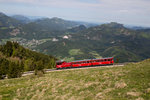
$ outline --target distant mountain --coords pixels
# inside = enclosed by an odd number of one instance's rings
[[[27,19],[23,17],[19,20],[19,16],[18,18],[12,18],[2,13],[0,13],[0,39],[15,37],[18,37],[22,39],[23,43],[26,43],[26,41],[30,41],[34,42],[35,46],[31,48],[47,54],[52,54],[56,56],[61,59],[68,60],[77,60],[95,58],[105,57],[112,56],[117,60],[119,60],[119,62],[134,61],[139,61],[148,58],[150,58],[150,28],[135,29],[129,28],[120,23],[112,22],[111,23],[88,27],[84,24],[79,22],[65,20],[60,18],[55,17],[53,18],[44,18],[40,19],[27,23],[22,23],[21,19],[22,20],[27,20]]]
[[[78,26],[77,26],[67,30],[69,32],[74,32],[72,33],[82,31],[86,29],[87,29],[84,25],[80,25]]]
[[[80,21],[73,21],[76,22],[81,25],[83,25],[88,28],[91,27],[92,27],[103,24],[105,23],[93,23]]]
[[[4,14],[5,13],[0,13],[0,39],[5,38],[11,37],[11,36],[10,32],[13,31],[14,28],[19,27],[22,23],[19,21]]]
[[[48,17],[40,16],[25,16],[28,18],[33,21],[40,19],[46,18]]]
[[[67,29],[70,29],[76,26],[79,26],[79,24],[75,22],[71,21],[67,21],[59,18],[54,17],[56,18],[45,18],[37,20],[33,22],[31,22],[27,24],[23,25],[19,28],[18,29],[20,30],[20,34],[17,35],[17,36],[29,39],[34,39],[32,38],[38,39],[50,37],[63,34],[65,33]]]
[[[3,13],[0,13],[0,27],[11,27],[9,28],[14,27],[15,27],[21,24],[21,22],[13,18],[9,17]]]
[[[85,27],[79,25],[83,25],[80,23],[82,23],[89,27],[90,23],[82,22],[70,21],[55,17],[51,18],[42,18],[34,20],[31,20],[31,19],[21,15],[15,15],[10,17],[2,13],[0,15],[0,27],[1,25],[0,32],[0,38],[4,38],[17,37],[15,36],[20,37],[28,39],[40,39],[50,37],[62,35],[67,33],[68,31],[68,29],[70,29],[74,32],[80,31],[84,29]],[[73,28],[75,29],[72,29]],[[4,34],[6,35],[3,35]]]
[[[22,15],[12,15],[14,16],[10,16],[13,18],[20,21],[21,22],[25,24],[31,22],[31,20],[29,18]]]
[[[100,26],[93,27],[86,29],[82,31],[77,32],[76,34],[71,34],[67,36],[71,38],[66,39],[60,38],[58,39],[60,40],[55,42],[49,41],[38,46],[37,49],[41,51],[42,52],[46,51],[46,53],[52,53],[58,57],[66,59],[71,59],[78,60],[91,58],[106,57],[111,56],[120,61],[118,62],[135,61],[139,61],[143,59],[150,58],[150,32],[147,33],[143,31],[138,31],[125,28],[122,24],[120,24],[112,22],[112,23],[100,25]]]
[[[41,38],[45,38],[53,36],[56,36],[56,34],[61,34],[65,33],[64,31],[73,27],[80,25],[79,23],[71,21],[64,20],[60,18],[55,17],[50,19],[51,18],[46,18],[38,19],[33,21],[26,17],[21,15],[17,15],[10,17],[2,13],[0,13],[0,39],[5,38],[16,37],[22,37],[27,39],[31,39],[35,38],[37,39]]]
[[[64,20],[60,18],[55,17],[50,19],[49,18],[45,18],[35,21],[37,24],[41,25],[41,27],[44,27],[48,29],[55,30],[65,30],[73,27],[80,24],[77,23],[72,21],[70,21]]]
[[[150,29],[150,27],[137,26],[127,25],[125,25],[125,27],[133,30],[139,30],[146,29]]]

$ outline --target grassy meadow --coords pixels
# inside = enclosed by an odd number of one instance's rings
[[[33,75],[14,79],[10,79],[0,80],[0,100],[54,100],[150,100],[150,59],[141,62],[133,64],[132,63],[121,67],[101,67],[86,69],[65,70],[54,72],[50,72],[40,77],[36,76]]]

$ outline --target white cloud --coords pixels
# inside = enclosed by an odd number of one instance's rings
[[[67,16],[67,18],[71,17],[73,19],[78,18],[76,19],[91,21],[96,21],[100,20],[105,21],[119,21],[131,23],[141,23],[143,20],[143,24],[144,23],[150,24],[148,21],[144,21],[147,20],[149,20],[150,16],[150,0],[0,0],[0,4],[6,4],[8,3],[13,5],[13,4],[17,6],[18,5],[25,5],[23,6],[29,5],[33,7],[38,7],[37,12],[44,15],[49,16],[47,13],[48,13],[59,16]],[[29,12],[34,14],[35,11],[30,10]]]

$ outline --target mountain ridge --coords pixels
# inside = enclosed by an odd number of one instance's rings
[[[34,47],[32,43],[32,49],[48,54],[52,53],[59,58],[65,60],[67,59],[76,60],[94,58],[99,57],[103,57],[112,56],[116,58],[114,59],[120,59],[120,62],[133,61],[139,61],[150,57],[150,30],[148,29],[144,29],[136,30],[128,28],[122,24],[114,22],[109,23],[90,27],[86,27],[85,25],[80,25],[80,23],[72,21],[69,21],[54,17],[55,18],[42,18],[26,24],[23,24],[12,27],[10,27],[9,23],[7,27],[0,27],[0,37],[1,39],[8,38],[22,38],[16,41],[21,41],[21,43],[27,44],[30,46],[27,42],[30,41],[33,41],[28,43],[30,43],[34,42]],[[6,16],[6,20],[11,17]],[[3,19],[0,19],[0,23],[1,21]],[[4,16],[3,13],[2,16]]]

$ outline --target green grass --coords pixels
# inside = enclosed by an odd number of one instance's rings
[[[69,52],[70,55],[78,55],[85,54],[79,49],[71,49]]]
[[[0,97],[4,100],[10,100],[14,99],[25,100],[31,100],[29,99],[36,100],[69,100],[67,99],[74,100],[150,100],[150,59],[134,64],[129,64],[122,67],[111,67],[104,68],[106,67],[100,67],[89,69],[64,70],[56,72],[50,72],[46,74],[42,77],[33,76],[29,76],[15,79],[11,79],[1,80],[0,83]]]
[[[4,30],[9,28],[7,27],[1,27],[0,29]]]
[[[65,57],[64,59],[63,57],[63,60],[68,62],[76,60],[73,58],[75,57],[70,57],[69,59],[69,57]]]
[[[96,51],[93,51],[88,54],[92,54],[95,58],[101,58],[103,57],[99,55]]]

